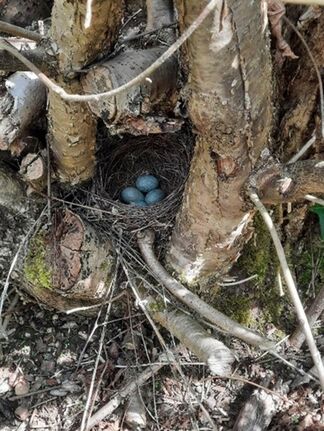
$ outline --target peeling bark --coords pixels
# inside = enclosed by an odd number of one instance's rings
[[[113,98],[102,99],[98,101],[89,103],[90,108],[98,117],[102,118],[108,128],[120,132],[124,127],[129,132],[136,134],[161,133],[162,127],[157,127],[159,121],[148,120],[147,124],[144,117],[142,123],[139,119],[149,113],[152,119],[152,112],[172,113],[176,100],[175,93],[177,77],[177,59],[173,56],[167,61],[139,86],[135,86],[127,92],[122,93]],[[162,47],[143,50],[128,50],[111,60],[91,69],[82,82],[85,93],[96,93],[106,91],[117,87],[131,80],[160,57],[166,49]],[[142,127],[144,122],[147,127]]]
[[[264,1],[258,8],[253,2],[220,0],[217,8],[195,32],[186,44],[183,58],[188,74],[187,90],[189,115],[198,134],[195,151],[181,209],[172,238],[168,261],[184,281],[191,283],[214,274],[225,274],[238,257],[243,245],[250,236],[249,222],[253,214],[246,210],[244,199],[241,195],[242,188],[260,152],[267,144],[271,122],[271,73]],[[181,31],[189,26],[205,5],[207,1],[201,0],[194,3],[188,0],[177,0]]]
[[[41,111],[45,109],[46,97],[46,89],[42,82],[38,79],[34,73],[30,72],[17,72],[9,77],[5,83],[8,92],[0,99],[0,150],[7,150],[17,137],[21,136],[28,126],[40,115]]]
[[[70,1],[60,0],[55,0],[52,12],[52,20],[51,35],[58,48],[59,67],[62,74],[69,74],[75,70],[79,69],[95,59],[98,55],[104,51],[109,52],[112,48],[117,36],[122,17],[123,3],[121,0],[100,1],[92,1],[90,25],[86,28],[86,12],[87,0],[74,0]]]
[[[59,82],[66,90],[75,93],[82,93],[82,88],[79,80],[73,79],[75,70],[79,69],[91,61],[102,51],[111,49],[112,45],[115,40],[119,26],[123,7],[122,2],[116,0],[108,2],[97,1],[92,4],[90,25],[85,29],[86,9],[86,0],[75,0],[67,2],[62,0],[56,0],[53,7],[51,35],[57,47],[57,53],[59,61],[59,73],[69,79],[64,81],[61,75]],[[49,138],[60,180],[74,184],[87,180],[93,176],[95,161],[96,122],[87,104],[65,102],[57,95],[49,92]]]
[[[76,184],[87,180],[92,177],[94,171],[95,163],[96,129],[96,121],[86,103],[71,103],[63,101],[59,95],[49,91],[49,109],[48,113],[49,123],[49,138],[58,175],[61,181]],[[81,92],[81,84],[77,81],[73,81],[65,84],[65,89],[72,92]]]
[[[288,202],[295,202],[304,200],[306,194],[324,194],[324,161],[314,160],[305,160],[307,161],[297,162],[292,164],[284,165],[279,164],[261,168],[259,172],[253,176],[253,180],[251,181],[258,190],[258,194],[263,203],[274,204]]]
[[[92,304],[100,303],[105,294],[115,267],[115,259],[110,241],[106,238],[100,237],[89,224],[84,222],[78,215],[66,210],[56,212],[50,226],[45,226],[33,236],[29,243],[27,255],[22,259],[22,268],[25,290],[44,304],[60,311],[65,311],[71,308]]]
[[[174,12],[173,7],[172,0],[146,0],[147,14],[147,22],[146,31],[151,31],[162,27],[170,24],[174,22]]]

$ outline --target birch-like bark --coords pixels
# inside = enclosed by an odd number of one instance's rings
[[[238,257],[244,244],[250,238],[251,230],[249,226],[253,213],[247,209],[242,189],[262,149],[267,145],[271,122],[271,68],[265,2],[227,1],[220,0],[216,9],[196,31],[187,42],[182,54],[182,61],[188,76],[187,86],[189,116],[197,133],[196,146],[181,208],[172,237],[167,261],[185,282],[192,283],[212,275],[226,273]],[[206,0],[193,1],[187,0],[178,0],[177,3],[181,32],[188,27],[206,4]]]

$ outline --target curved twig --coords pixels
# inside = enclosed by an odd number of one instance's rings
[[[6,33],[14,36],[21,37],[37,42],[42,41],[40,40],[44,37],[42,35],[36,32],[32,31],[26,29],[3,21],[0,21],[0,32]]]
[[[147,231],[139,232],[137,237],[139,246],[145,261],[156,277],[169,291],[173,295],[190,308],[212,323],[221,328],[228,333],[256,347],[266,350],[275,350],[274,344],[259,334],[239,324],[206,303],[171,276],[164,268],[157,259],[153,251],[154,235],[154,231],[148,230]]]
[[[58,94],[63,100],[77,102],[82,102],[97,101],[102,98],[107,98],[115,96],[123,92],[140,83],[157,69],[179,49],[179,48],[203,22],[216,6],[219,0],[211,0],[196,19],[174,44],[173,44],[153,63],[145,70],[138,75],[133,79],[117,88],[103,93],[85,95],[75,94],[68,94],[65,90],[50,79],[43,73],[32,63],[28,60],[16,49],[6,41],[0,40],[0,48],[5,49],[26,65],[31,71],[35,73],[44,84],[52,91]]]
[[[280,263],[287,287],[296,311],[297,316],[304,333],[312,358],[317,370],[322,389],[324,390],[324,368],[319,351],[318,350],[301,301],[294,281],[286,259],[284,251],[277,232],[270,216],[266,209],[255,192],[251,192],[250,197],[264,220],[272,238]]]

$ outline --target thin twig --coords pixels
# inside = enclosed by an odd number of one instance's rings
[[[268,212],[255,192],[251,192],[250,197],[263,218],[270,233],[279,259],[286,284],[296,311],[297,316],[304,333],[312,358],[317,369],[322,389],[324,390],[324,368],[319,351],[318,350],[310,327],[294,281],[286,259],[286,257],[281,243],[279,237],[272,220]]]
[[[40,80],[52,91],[58,94],[63,100],[77,102],[82,102],[97,101],[103,98],[107,98],[115,96],[139,84],[156,70],[177,51],[180,47],[202,23],[212,11],[218,3],[218,0],[211,0],[196,19],[174,44],[171,45],[152,65],[128,82],[112,90],[102,93],[85,95],[77,94],[68,94],[65,90],[50,79],[43,73],[32,63],[28,60],[15,48],[6,41],[0,41],[0,48],[5,49],[17,58],[39,77]]]
[[[166,358],[165,354],[161,354],[159,358],[159,363],[153,365],[149,368],[145,370],[140,374],[135,379],[124,385],[110,401],[96,412],[89,420],[87,426],[86,431],[90,431],[95,425],[105,418],[109,417],[115,409],[117,409],[124,399],[134,392],[136,389],[142,385],[155,374],[164,366],[170,363]]]
[[[192,292],[170,275],[160,263],[156,257],[153,250],[154,236],[154,232],[149,230],[138,233],[138,244],[145,261],[155,276],[169,291],[173,295],[193,310],[228,333],[256,347],[266,350],[270,350],[274,349],[274,344],[270,341],[259,334],[241,325],[205,302],[197,295]]]
[[[110,302],[107,307],[104,319],[104,325],[103,325],[100,337],[98,350],[92,374],[90,385],[87,396],[86,404],[84,408],[80,429],[80,431],[84,431],[88,429],[88,425],[92,411],[93,403],[92,405],[93,397],[92,397],[95,385],[96,377],[104,341],[107,329],[107,324],[111,309],[112,303]],[[114,288],[116,287],[117,269],[116,270],[114,276],[105,295],[107,299],[112,296],[114,292]]]
[[[9,286],[11,275],[16,265],[19,256],[21,251],[25,245],[29,237],[33,232],[36,227],[44,214],[46,210],[47,206],[45,206],[37,220],[35,221],[21,242],[15,255],[11,263],[6,279],[4,287],[1,294],[0,303],[0,317],[1,319],[4,304]]]
[[[253,275],[247,278],[240,280],[231,282],[217,283],[218,285],[222,287],[233,286],[243,284],[254,279],[258,277],[258,275],[256,274]]]
[[[18,26],[2,21],[0,21],[0,32],[6,33],[14,36],[21,37],[38,42],[42,40],[43,36],[36,32],[28,30]]]
[[[319,204],[324,206],[324,199],[318,198],[315,196],[311,195],[307,194],[309,195],[305,195],[305,199],[311,202]]]
[[[297,162],[305,153],[316,141],[316,137],[314,134],[307,142],[298,152],[298,153],[293,156],[288,162],[287,164],[291,164]]]
[[[123,291],[110,300],[104,301],[97,304],[92,305],[88,306],[79,307],[67,310],[65,312],[67,315],[84,311],[86,311],[100,307],[104,305],[112,303],[117,301],[123,297],[126,293],[126,291]]]

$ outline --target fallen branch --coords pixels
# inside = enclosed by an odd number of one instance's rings
[[[212,373],[221,376],[229,375],[231,371],[231,364],[234,360],[234,356],[230,350],[221,342],[217,340],[212,336],[197,322],[194,319],[180,311],[174,311],[165,310],[160,312],[152,312],[152,317],[165,328],[183,344],[187,348],[198,357],[198,359],[207,365]]]
[[[160,370],[164,366],[170,364],[166,359],[164,354],[161,354],[158,359],[159,363],[154,364],[149,367],[140,374],[133,380],[125,384],[111,400],[96,412],[89,420],[85,431],[89,431],[102,420],[110,416],[128,396],[132,394],[136,389],[142,385]]]
[[[28,30],[18,26],[2,21],[0,21],[0,32],[10,34],[14,36],[26,38],[33,41],[38,42],[43,38],[43,36],[36,32]]]
[[[112,90],[101,93],[88,95],[74,94],[67,93],[63,88],[50,79],[43,73],[32,63],[28,60],[16,49],[7,42],[3,40],[0,40],[0,48],[5,49],[26,65],[30,70],[34,72],[49,89],[60,96],[63,100],[77,102],[84,102],[97,101],[104,97],[106,98],[115,96],[139,84],[156,70],[178,50],[179,48],[203,22],[216,6],[219,0],[211,0],[196,19],[174,44],[171,45],[161,56],[161,57],[152,64],[146,70],[142,72],[130,81]]]
[[[142,399],[141,389],[139,387],[138,391],[134,391],[129,400],[125,413],[125,421],[128,426],[132,429],[138,430],[147,428],[146,409]]]
[[[314,160],[307,160],[285,165],[279,164],[274,164],[263,167],[253,175],[254,184],[263,203],[273,204],[278,203],[301,201],[305,199],[305,195],[312,194],[324,194],[324,161]]]
[[[304,333],[314,364],[317,369],[322,389],[324,390],[324,368],[319,351],[318,350],[313,335],[300,299],[290,270],[286,258],[284,251],[277,232],[275,228],[272,220],[266,209],[255,192],[251,192],[250,197],[263,218],[270,233],[278,256],[287,287],[296,311],[297,316]]]
[[[233,431],[260,431],[268,429],[270,423],[274,414],[278,411],[279,405],[283,402],[278,396],[264,390],[257,389],[247,401],[242,408],[233,428]],[[289,389],[289,385],[285,384],[280,386],[280,394],[286,394]],[[268,386],[272,377],[268,374],[262,383],[263,386],[268,387]],[[276,390],[279,390],[279,385],[277,383]]]
[[[212,323],[221,328],[228,333],[256,347],[266,350],[275,350],[274,344],[259,334],[239,324],[206,303],[171,276],[169,274],[159,262],[156,257],[153,250],[154,236],[154,232],[149,230],[138,233],[138,243],[145,261],[155,276],[169,291],[173,295],[190,308]]]
[[[42,82],[32,72],[16,72],[5,80],[7,92],[0,100],[0,150],[7,150],[17,137],[21,136],[24,131],[40,114],[45,107],[46,101],[46,89]]]

